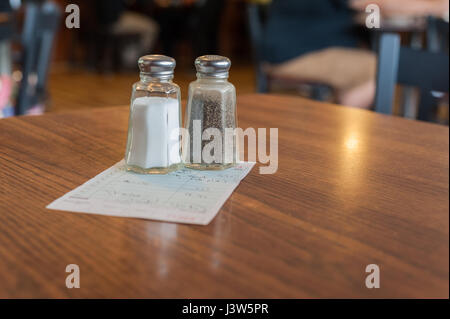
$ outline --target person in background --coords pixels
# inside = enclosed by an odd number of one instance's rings
[[[160,39],[162,44],[164,53],[170,56],[175,56],[175,46],[177,42],[183,38],[189,39],[192,44],[193,52],[195,56],[218,53],[218,34],[221,15],[224,4],[224,0],[154,0],[160,11],[158,18],[158,22],[161,27]]]
[[[118,0],[103,0],[89,1],[85,0],[78,3],[82,6],[80,11],[86,13],[81,15],[84,20],[82,24],[86,25],[86,30],[92,30],[91,33],[97,32],[98,37],[95,42],[100,42],[95,44],[97,52],[90,53],[102,55],[102,60],[98,63],[108,65],[112,65],[112,46],[118,43],[110,43],[118,36],[137,35],[137,41],[130,41],[124,45],[120,42],[121,47],[119,51],[121,64],[129,68],[136,66],[136,61],[140,56],[153,50],[159,31],[159,26],[153,19],[146,15],[129,9],[136,1]],[[109,35],[106,39],[101,35]],[[148,0],[145,4],[149,5]]]
[[[193,37],[192,38],[194,55],[197,57],[206,54],[218,54],[218,41],[219,27],[224,6],[224,0],[198,0],[196,3],[193,15],[190,22],[191,24]]]
[[[280,74],[286,71],[291,78],[298,71],[298,78],[305,76],[306,70],[315,77],[318,82],[325,83],[333,76],[340,84],[345,77],[354,77],[345,81],[353,86],[336,89],[337,103],[362,108],[368,108],[372,105],[375,93],[375,56],[368,49],[361,52],[355,50],[361,47],[368,47],[369,35],[354,23],[353,16],[355,12],[349,6],[348,0],[273,0],[268,8],[268,16],[264,31],[264,37],[262,45],[262,57],[264,61],[275,67],[280,66]],[[347,71],[348,60],[354,55],[358,57],[357,61],[368,61],[370,65],[356,65],[356,62],[350,65],[353,72]],[[331,74],[332,67],[338,65],[340,70],[335,72],[336,74]],[[338,48],[333,51],[323,51],[332,48]],[[347,55],[345,49],[350,49]]]
[[[157,9],[157,13],[155,16],[160,27],[159,41],[161,42],[163,53],[168,56],[175,56],[175,46],[182,36],[183,31],[187,29],[187,16],[189,15],[192,5],[192,1],[187,2],[180,0],[154,0]]]
[[[274,14],[269,13],[269,18],[266,26],[266,30],[264,48],[264,56],[267,61],[271,63],[280,63],[307,53],[335,46],[354,48],[368,40],[365,35],[360,33],[353,21],[353,11],[348,5],[348,0],[273,0],[269,10]]]
[[[12,24],[10,21],[10,16],[12,12],[12,8],[9,1],[1,1],[0,4],[0,118],[6,117],[14,115],[14,110],[11,102],[11,98],[13,90],[13,82],[11,76],[12,67],[11,64],[11,46],[9,38],[13,32]]]
[[[123,64],[129,67],[135,66],[138,58],[143,54],[152,50],[155,44],[159,31],[159,26],[154,20],[146,15],[128,9],[132,1],[114,0],[108,0],[95,1],[101,4],[100,12],[104,10],[103,18],[110,26],[111,30],[114,35],[139,34],[139,41],[135,43],[126,45],[123,49],[121,55]]]

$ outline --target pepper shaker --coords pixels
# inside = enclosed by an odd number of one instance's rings
[[[125,156],[126,168],[131,171],[146,174],[164,174],[179,168],[181,161],[181,146],[180,127],[181,122],[180,89],[178,85],[172,82],[174,70],[176,63],[173,58],[162,55],[145,55],[138,60],[140,71],[140,81],[133,85],[131,98],[127,144]]]
[[[195,65],[197,72],[197,80],[190,83],[185,118],[185,127],[188,137],[183,140],[183,161],[185,166],[193,169],[218,170],[229,168],[236,163],[238,154],[234,130],[237,126],[236,113],[236,89],[228,80],[229,70],[232,63],[228,58],[216,55],[199,56],[195,61]]]

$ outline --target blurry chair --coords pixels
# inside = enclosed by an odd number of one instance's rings
[[[22,38],[23,53],[21,57],[22,73],[22,78],[19,89],[16,107],[16,115],[22,115],[27,113],[31,107],[36,105],[41,102],[45,98],[47,82],[47,76],[55,34],[57,30],[61,14],[60,10],[53,2],[44,2],[43,4],[35,2],[27,2]]]
[[[434,17],[428,17],[427,22],[426,39],[427,37],[427,47],[428,51],[433,52],[442,52],[448,54],[449,50],[449,23],[441,19]]]
[[[248,20],[250,37],[253,50],[253,58],[255,62],[255,66],[257,85],[257,92],[264,93],[268,91],[268,87],[267,78],[263,70],[263,60],[261,52],[262,52],[263,48],[262,48],[264,28],[264,23],[267,18],[267,13],[268,5],[260,5],[252,3],[248,3],[247,8]]]
[[[426,18],[424,17],[409,18],[410,22],[403,26],[401,22],[397,28],[393,23],[396,19],[391,17],[391,27],[383,30],[383,28],[377,31],[372,31],[373,36],[374,50],[378,52],[379,48],[380,36],[385,33],[395,33],[402,34],[401,38],[403,38],[406,34],[407,46],[414,49],[422,49],[426,48],[427,51],[448,53],[448,23],[437,17],[430,16]],[[426,95],[431,93],[427,92],[421,92],[413,87],[404,86],[402,89],[401,98],[401,105],[404,117],[414,119],[417,117],[418,102],[418,95]],[[426,43],[423,43],[423,35],[426,34]]]
[[[253,53],[256,66],[257,90],[262,93],[270,91],[275,86],[290,89],[299,89],[306,86],[310,88],[310,97],[317,100],[325,100],[332,93],[336,101],[340,99],[347,93],[364,86],[368,86],[368,90],[374,90],[374,82],[376,74],[376,55],[368,50],[334,47],[309,53],[277,65],[270,65],[263,60],[262,56],[265,22],[267,18],[268,5],[249,3],[247,9],[250,34],[253,48]]]
[[[401,84],[420,88],[422,93],[420,98],[418,114],[418,119],[423,120],[430,120],[434,101],[431,91],[444,92],[449,92],[449,56],[446,54],[429,52],[400,46],[400,36],[396,34],[390,34],[388,33],[381,36],[379,49],[377,79],[377,87],[375,103],[375,108],[377,112],[388,114],[392,114],[395,84]]]

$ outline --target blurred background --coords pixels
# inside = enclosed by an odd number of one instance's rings
[[[129,104],[132,83],[139,81],[137,59],[144,54],[165,54],[177,59],[174,82],[181,86],[183,99],[187,97],[187,84],[195,79],[194,60],[198,55],[217,54],[229,57],[232,61],[230,80],[236,87],[238,94],[258,92],[295,95],[340,104],[344,107],[355,107],[448,125],[448,0],[258,0],[54,0],[50,1],[0,0],[0,118],[9,116],[94,108]],[[376,4],[381,11],[380,28],[368,28],[368,24],[377,24],[377,12],[367,10],[369,4]],[[69,4],[76,4],[79,9],[79,28],[70,28],[75,22]]]

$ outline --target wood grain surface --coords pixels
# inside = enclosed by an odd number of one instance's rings
[[[59,297],[242,298],[299,298],[322,297],[330,298],[449,297],[449,128],[291,97],[247,95],[238,97],[239,127],[279,127],[279,169],[274,175],[259,175],[257,167],[244,179],[213,221],[207,227],[46,210],[46,205],[122,159],[125,149],[128,107],[119,107],[4,119],[0,121],[0,297]],[[367,264],[378,264],[381,272],[381,288],[368,290],[365,285]],[[72,263],[80,265],[81,289],[67,289],[65,267]]]

